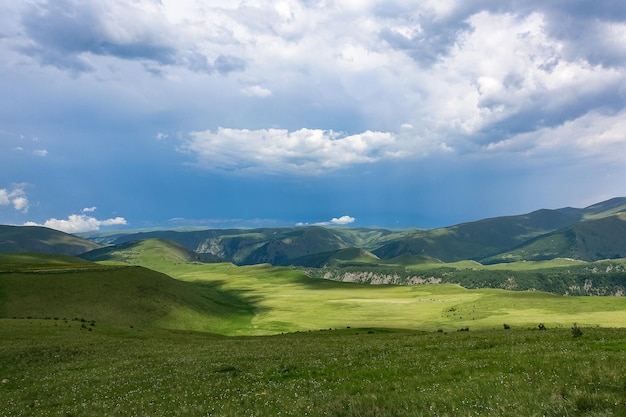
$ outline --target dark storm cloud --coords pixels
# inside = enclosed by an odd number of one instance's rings
[[[90,66],[80,55],[84,53],[113,56],[122,59],[149,60],[164,65],[175,63],[175,49],[167,45],[160,44],[157,39],[152,39],[148,36],[140,36],[136,38],[116,39],[104,26],[101,16],[90,3],[78,3],[67,0],[60,0],[27,8],[22,17],[23,26],[27,35],[34,42],[32,46],[26,47],[26,51],[34,55],[44,64],[53,65],[60,68],[81,71],[89,70]]]
[[[140,22],[130,28],[114,20],[107,22],[94,4],[77,2],[70,0],[60,0],[26,8],[22,16],[22,22],[25,32],[32,43],[21,47],[23,52],[38,59],[40,63],[75,72],[83,72],[93,70],[92,65],[84,54],[115,57],[122,60],[137,60],[146,62],[145,69],[154,75],[160,76],[163,72],[154,65],[164,66],[173,65],[182,66],[196,72],[227,74],[245,69],[246,61],[233,55],[220,55],[212,62],[203,54],[195,50],[193,45],[186,49],[177,48],[174,44],[159,33],[159,29],[155,24],[142,27]]]

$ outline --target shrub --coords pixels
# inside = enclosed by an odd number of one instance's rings
[[[503,326],[504,329],[507,330],[511,328],[508,324],[504,323]]]
[[[579,337],[583,335],[583,334],[582,330],[578,327],[576,323],[574,323],[571,329],[572,335],[574,337]]]
[[[547,330],[547,329],[543,323],[541,323],[537,326],[538,330]]]

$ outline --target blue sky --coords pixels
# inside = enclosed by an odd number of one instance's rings
[[[518,214],[541,208],[582,207],[626,193],[626,4],[622,1],[573,1],[329,0],[240,1],[152,0],[29,0],[0,2],[0,224],[38,224],[72,232],[165,226],[247,227],[307,224],[401,227],[437,227],[494,216]]]

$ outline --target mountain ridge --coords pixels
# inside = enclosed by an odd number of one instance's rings
[[[168,250],[178,252],[182,262],[231,262],[238,265],[248,265],[266,263],[283,266],[306,266],[343,263],[349,263],[358,258],[366,263],[368,256],[386,260],[407,256],[425,257],[447,262],[467,260],[490,263],[520,260],[541,260],[555,258],[572,258],[586,261],[626,257],[626,221],[626,197],[617,197],[582,208],[539,209],[525,214],[495,217],[433,229],[404,229],[325,227],[314,225],[278,228],[193,230],[189,231],[163,230],[110,234],[106,237],[95,235],[91,238],[98,243],[49,229],[26,226],[0,226],[0,252],[44,252],[74,255],[96,250],[92,258],[108,251],[103,245],[123,245],[131,242],[161,239],[171,243]]]

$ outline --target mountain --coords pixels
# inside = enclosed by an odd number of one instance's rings
[[[457,225],[449,227],[415,232],[387,242],[372,252],[381,258],[386,259],[405,254],[424,255],[447,262],[451,262],[469,259],[473,260],[494,262],[507,259],[512,260],[550,259],[556,257],[572,257],[578,259],[597,259],[601,256],[611,257],[624,252],[619,238],[606,240],[606,247],[592,256],[587,252],[595,250],[596,244],[588,249],[574,248],[575,240],[564,241],[564,236],[559,235],[556,231],[574,228],[569,234],[574,233],[593,240],[592,235],[604,236],[612,233],[605,225],[613,220],[594,222],[598,220],[614,218],[617,213],[626,212],[626,198],[616,198],[581,209],[568,207],[554,210],[543,209],[522,215],[491,218]],[[513,250],[536,241],[540,242],[535,245],[532,257],[528,258],[529,252],[518,252],[514,255],[507,254]],[[558,251],[554,245],[560,245]],[[545,236],[549,240],[542,240]]]
[[[552,210],[543,209],[525,215],[499,217],[464,223],[450,227],[414,232],[405,236],[389,241],[372,252],[380,258],[387,259],[406,254],[419,255],[431,257],[447,262],[451,262],[468,259],[477,260],[509,250],[532,238],[578,222],[581,218],[581,213],[575,210],[568,209]]]
[[[510,251],[485,259],[485,263],[509,262],[522,260],[533,261],[545,260],[557,258],[571,258],[586,261],[593,261],[605,259],[626,258],[626,210],[625,212],[609,216],[583,221],[574,225],[534,238]]]
[[[206,263],[210,263],[225,262],[225,260],[214,255],[206,253],[200,254],[193,251],[176,242],[169,240],[151,238],[153,239],[140,240],[123,243],[116,245],[97,249],[78,255],[83,259],[95,262],[105,261],[109,261],[133,264],[148,263],[157,263],[165,261],[179,263],[199,262]]]
[[[392,230],[377,228],[330,228],[311,226],[287,228],[223,229],[184,231],[155,231],[108,236],[108,243],[118,244],[138,240],[156,238],[174,241],[199,254],[210,254],[239,265],[246,265],[264,263],[302,266],[350,264],[351,260],[335,258],[344,250],[354,248],[370,252],[368,256],[380,258],[381,262],[404,256],[414,256],[446,262],[465,260],[492,262],[531,259],[548,259],[555,256],[573,257],[577,259],[598,259],[603,256],[614,257],[624,252],[618,238],[612,238],[604,241],[606,247],[601,247],[600,242],[581,246],[581,239],[591,243],[594,234],[604,236],[612,230],[605,225],[616,220],[616,215],[626,211],[626,198],[615,198],[583,208],[540,209],[526,214],[489,218],[436,229],[416,229]],[[579,236],[578,240],[572,240],[571,236]],[[618,231],[621,223],[615,223]]]
[[[353,265],[362,265],[367,263],[379,261],[378,257],[370,252],[359,248],[350,247],[333,251],[318,253],[297,258],[291,260],[292,265],[314,268],[319,268],[329,266],[334,266],[343,267]]]
[[[155,259],[165,254],[179,258],[178,262],[230,262],[240,265],[261,264],[306,266],[351,264],[358,262],[370,263],[378,257],[380,263],[405,256],[411,256],[448,262],[467,260],[489,263],[569,257],[582,260],[592,260],[626,256],[622,219],[626,210],[626,198],[615,198],[583,208],[543,209],[520,215],[496,217],[429,230],[417,229],[393,230],[377,228],[344,228],[309,226],[285,228],[220,229],[182,231],[164,230],[93,237],[102,243],[117,245],[156,239],[170,243],[152,249]],[[0,226],[0,252],[37,252],[60,253],[73,255],[102,247],[96,243],[60,232],[38,227]],[[98,260],[99,253],[108,259],[116,252],[114,247],[91,253],[89,259]]]
[[[244,230],[240,229],[211,230],[186,232],[166,231],[156,231],[125,235],[118,237],[112,244],[126,243],[130,241],[154,238],[165,239],[176,242],[200,254],[211,254],[239,265],[248,265],[264,263],[270,263],[276,265],[290,265],[292,259],[312,254],[351,247],[345,240],[331,229],[314,226],[309,227],[281,228],[268,228]]]
[[[89,240],[84,239],[76,236],[48,228],[36,226],[10,226],[0,225],[0,253],[30,252],[72,255],[78,254],[101,247],[101,245]]]

